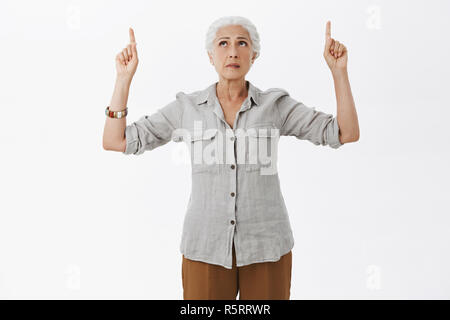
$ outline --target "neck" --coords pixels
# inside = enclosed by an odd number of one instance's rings
[[[216,94],[219,99],[226,101],[235,101],[245,99],[248,95],[248,89],[249,83],[244,79],[237,80],[220,80],[216,85]]]

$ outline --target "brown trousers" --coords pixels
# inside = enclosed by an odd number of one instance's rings
[[[236,267],[236,260],[234,244],[233,245],[232,251],[233,257],[232,269],[228,269],[222,266],[188,259],[182,255],[182,271],[183,299],[188,300],[235,300],[239,291],[239,300],[289,300],[290,296],[292,257],[292,251],[282,256],[279,261],[256,263],[240,267]]]

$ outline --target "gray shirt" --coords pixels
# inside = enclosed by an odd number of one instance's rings
[[[232,268],[232,243],[235,247],[237,267],[259,262],[276,261],[293,248],[294,241],[287,210],[280,188],[279,176],[276,169],[277,147],[280,136],[293,136],[302,140],[307,140],[317,145],[328,146],[335,149],[341,146],[337,117],[311,108],[292,98],[285,89],[273,88],[262,91],[247,80],[248,95],[235,117],[233,128],[227,123],[216,93],[216,82],[204,89],[190,93],[178,92],[175,100],[150,115],[146,115],[126,126],[126,150],[122,153],[138,155],[172,141],[186,143],[190,151],[192,170],[192,189],[184,219],[180,251],[186,258]]]

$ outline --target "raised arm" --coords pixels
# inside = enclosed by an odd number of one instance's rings
[[[351,90],[347,69],[348,52],[346,47],[338,41],[331,38],[331,22],[327,21],[326,27],[324,57],[331,71],[334,83],[337,103],[337,119],[340,130],[341,138],[341,143],[354,142],[359,140],[359,127],[357,114]]]
[[[137,68],[138,63],[138,59],[135,36],[132,28],[129,28],[130,43],[122,51],[117,54],[115,59],[117,74],[113,93],[110,104],[109,110],[114,111],[119,111],[123,110],[127,107],[127,103],[131,82]],[[126,117],[120,118],[111,118],[107,116],[106,117],[103,136],[103,149],[108,150],[124,152],[126,147],[125,129],[126,127]]]

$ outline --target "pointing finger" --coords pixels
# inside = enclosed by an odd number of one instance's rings
[[[326,39],[329,39],[331,36],[331,22],[329,21],[327,21],[326,28],[326,34],[325,32]]]
[[[325,48],[325,52],[329,52],[330,48],[331,45],[332,47],[333,39],[331,38],[330,25],[330,21],[327,21],[326,28],[325,39],[326,37]]]
[[[131,45],[131,47],[133,58],[136,58],[137,60],[137,56],[136,43],[135,43]]]
[[[131,43],[135,43],[136,42],[134,32],[132,28],[130,26],[129,30],[129,34],[130,40]]]

